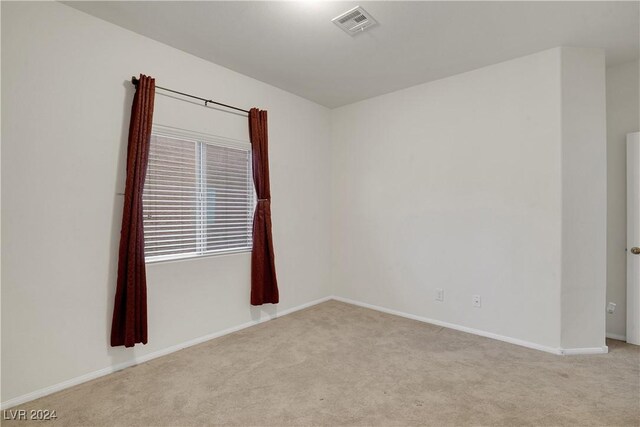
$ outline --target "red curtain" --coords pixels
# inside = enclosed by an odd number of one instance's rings
[[[257,305],[279,302],[279,296],[276,276],[272,232],[268,151],[267,111],[262,111],[256,108],[251,108],[249,115],[249,130],[252,147],[253,177],[258,200],[253,221],[253,241],[251,279],[251,305]]]
[[[131,114],[128,145],[125,193],[119,252],[117,283],[111,333],[111,345],[131,347],[138,343],[147,344],[146,272],[145,267],[142,196],[148,161],[155,92],[155,79],[141,74],[133,101]]]

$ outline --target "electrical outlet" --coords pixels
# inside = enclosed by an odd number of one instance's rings
[[[616,303],[610,302],[609,301],[607,308],[607,313],[612,314],[613,314],[616,308]]]
[[[437,288],[436,291],[436,298],[435,296],[436,301],[443,302],[444,300],[444,290],[441,288]]]
[[[481,296],[479,295],[474,295],[472,299],[473,307],[480,308],[481,306]]]

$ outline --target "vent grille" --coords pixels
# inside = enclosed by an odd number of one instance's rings
[[[357,17],[366,19],[359,10],[357,10],[355,11],[350,13],[338,20],[340,24],[344,24],[348,21]]]
[[[357,34],[374,25],[378,22],[370,16],[371,15],[359,6],[358,6],[336,17],[332,20],[335,24],[348,34],[353,35]]]

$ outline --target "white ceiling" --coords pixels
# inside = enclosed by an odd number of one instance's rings
[[[561,45],[605,48],[608,66],[639,58],[639,2],[405,2],[397,1],[375,2],[334,2],[312,1],[287,2],[177,2],[88,1],[65,4],[146,36],[329,107],[336,107],[371,97]],[[381,24],[353,37],[347,35],[331,22],[332,18],[360,4]]]

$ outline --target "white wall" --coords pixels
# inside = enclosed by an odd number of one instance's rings
[[[392,309],[556,348],[560,346],[561,205],[560,182],[560,52],[559,48],[403,90],[333,110],[333,150],[334,288],[339,295]],[[445,303],[434,302],[436,287],[445,289]],[[472,295],[482,296],[482,308],[472,308]]]
[[[125,30],[58,3],[2,3],[2,298],[2,401],[193,339],[330,295],[330,183],[327,173],[330,161],[330,110],[288,93]],[[245,107],[257,106],[269,110],[270,147],[275,251],[281,295],[280,305],[253,309],[249,305],[250,254],[241,254],[148,265],[149,344],[132,349],[110,348],[108,342],[114,291],[122,201],[126,139],[133,89],[129,79],[140,72],[155,76],[158,84]],[[239,139],[248,139],[247,118],[168,98],[157,93],[154,122]]]
[[[353,104],[333,111],[333,291],[340,296],[553,349],[562,348],[563,342],[597,348],[604,344],[603,304],[594,311],[575,313],[569,310],[575,306],[562,303],[562,273],[573,268],[573,259],[562,259],[562,225],[570,211],[585,205],[578,185],[563,185],[563,180],[574,177],[570,162],[563,161],[562,152],[580,153],[573,145],[576,119],[563,123],[565,116],[579,113],[574,103],[562,99],[562,83],[576,75],[575,66],[587,66],[594,89],[585,99],[592,101],[596,124],[604,130],[604,64],[582,54],[581,50],[563,48],[550,50]],[[573,328],[562,335],[563,314],[577,318],[591,314],[602,322],[602,327],[582,341]],[[593,181],[604,188],[604,158],[597,162],[606,142],[597,135],[584,154],[600,168]],[[594,305],[604,303],[604,254],[589,271],[603,272],[591,282],[593,294],[601,293]],[[604,193],[597,188],[593,222],[602,221],[595,240],[604,236]],[[435,302],[435,288],[445,289],[445,303]],[[482,296],[482,308],[472,308],[472,295]],[[580,227],[569,234],[582,238]],[[567,196],[575,202],[565,205],[562,200]]]
[[[626,134],[640,130],[640,112],[639,108],[640,90],[639,76],[640,64],[637,60],[606,69],[607,131],[607,222],[607,300],[616,303],[616,311],[607,317],[607,335],[624,340],[626,333],[626,196]]]
[[[563,48],[561,72],[562,132],[562,146],[561,150],[562,168],[562,334],[561,344],[563,348],[578,348],[601,347],[605,345],[606,252],[606,120],[605,65],[604,51],[599,49]]]

